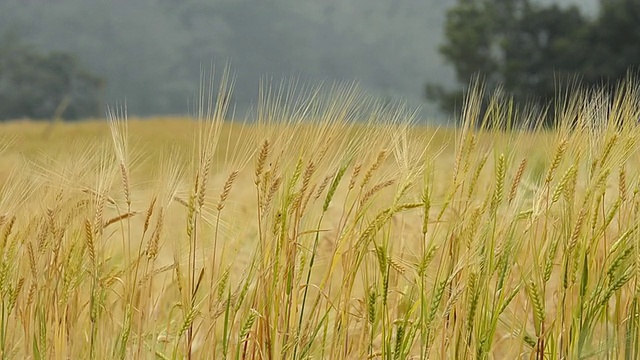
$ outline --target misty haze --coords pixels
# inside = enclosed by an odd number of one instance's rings
[[[454,73],[438,52],[442,39],[445,10],[457,2],[453,0],[339,0],[323,1],[301,0],[192,0],[188,1],[162,0],[101,1],[97,0],[5,0],[0,3],[0,34],[10,34],[39,50],[63,51],[76,55],[82,63],[106,82],[106,104],[126,101],[130,113],[137,115],[183,114],[192,110],[201,68],[208,69],[212,61],[218,66],[218,73],[227,62],[237,77],[233,98],[241,117],[255,103],[261,78],[273,83],[293,77],[307,84],[357,81],[371,94],[384,100],[402,100],[413,106],[421,106],[425,117],[442,117],[435,106],[425,100],[424,91],[425,83],[454,84]],[[561,4],[581,4],[587,13],[595,9],[595,1],[562,0]]]

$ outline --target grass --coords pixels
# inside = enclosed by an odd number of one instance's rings
[[[123,112],[109,112],[109,121],[57,124],[45,139],[46,124],[15,122],[0,125],[4,137],[0,162],[0,353],[3,358],[169,359],[350,358],[418,359],[435,358],[638,358],[640,298],[640,170],[638,152],[640,133],[637,88],[627,83],[615,95],[595,91],[566,97],[553,129],[515,126],[523,122],[535,123],[537,114],[517,111],[511,102],[495,98],[485,114],[480,112],[481,89],[473,88],[458,129],[441,129],[412,125],[412,113],[400,106],[383,105],[363,95],[353,86],[336,86],[324,97],[315,88],[299,93],[285,86],[262,89],[255,124],[227,123],[226,101],[213,102],[206,83],[195,121],[186,119],[128,120]],[[228,79],[222,78],[220,94],[229,91]]]

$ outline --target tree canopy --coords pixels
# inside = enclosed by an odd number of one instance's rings
[[[427,96],[438,101],[442,109],[451,113],[461,105],[463,89],[468,87],[474,76],[479,74],[489,90],[501,87],[516,100],[530,104],[547,104],[556,94],[558,88],[570,81],[578,81],[584,86],[591,86],[615,83],[634,70],[640,58],[640,0],[600,0],[600,11],[593,18],[583,14],[577,6],[561,7],[556,4],[544,5],[527,0],[460,0],[446,13],[445,40],[440,49],[441,54],[454,67],[459,85],[458,89],[448,90],[439,84],[427,84]]]
[[[20,118],[47,119],[58,116],[68,119],[75,119],[99,116],[103,110],[104,81],[84,68],[75,57],[67,53],[53,52],[46,54],[41,53],[14,41],[6,40],[0,43],[0,120]]]

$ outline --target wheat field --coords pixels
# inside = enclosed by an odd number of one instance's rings
[[[109,110],[108,120],[50,124],[19,121],[0,124],[0,351],[3,359],[515,359],[639,358],[640,336],[640,162],[640,94],[635,86],[625,83],[613,94],[598,90],[573,93],[558,101],[554,128],[533,126],[544,113],[520,110],[501,96],[482,106],[482,88],[471,88],[458,128],[417,126],[412,109],[377,102],[350,84],[331,87],[325,96],[312,87],[302,95],[283,86],[264,89],[257,104],[255,123],[229,122],[229,105],[204,91],[193,119],[128,119],[125,110]],[[219,93],[229,91],[228,80],[221,79]]]

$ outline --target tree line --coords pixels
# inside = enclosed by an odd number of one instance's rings
[[[549,105],[560,88],[574,84],[586,88],[612,86],[630,74],[634,74],[640,61],[640,0],[600,0],[597,15],[585,15],[577,6],[561,7],[555,4],[546,6],[529,0],[458,0],[456,5],[447,10],[445,28],[445,40],[439,50],[448,63],[454,67],[459,87],[449,90],[440,84],[427,84],[427,97],[438,102],[443,111],[453,113],[460,108],[464,92],[474,77],[479,75],[488,90],[500,88],[517,102],[532,105]]]
[[[361,79],[366,88],[394,87],[401,76],[410,74],[417,94],[421,83],[418,69],[406,43],[402,43],[404,28],[393,25],[404,22],[398,16],[417,16],[409,0],[403,0],[402,5],[370,5],[371,13],[352,26],[337,3],[294,2],[282,0],[266,3],[247,0],[162,0],[111,2],[92,0],[5,0],[0,3],[0,120],[17,117],[48,118],[58,115],[68,119],[101,116],[106,102],[115,99],[127,102],[129,110],[136,115],[173,114],[188,111],[197,89],[201,69],[213,59],[222,65],[229,58],[233,69],[238,69],[233,102],[249,103],[256,98],[258,81],[261,75],[273,76],[302,74],[312,79]],[[439,52],[455,71],[457,86],[430,83],[427,87],[428,98],[450,113],[461,106],[462,92],[476,74],[480,74],[489,90],[501,86],[518,101],[544,103],[553,97],[559,82],[578,77],[587,86],[614,82],[636,67],[640,51],[640,0],[601,0],[596,14],[584,14],[583,8],[541,4],[532,0],[437,0],[438,6],[452,5],[446,13],[444,40]],[[373,56],[381,41],[398,45],[392,56]],[[374,28],[367,29],[366,24],[381,24],[393,30],[385,36]],[[424,78],[438,69],[423,67]],[[431,31],[422,41],[432,42],[435,35]],[[364,9],[370,0],[353,2]],[[322,26],[328,20],[337,21],[331,26]],[[304,71],[294,64],[310,65]],[[362,54],[372,61],[361,61]],[[367,31],[377,35],[366,38]],[[415,9],[429,7],[414,4]],[[415,39],[407,33],[406,39]]]

